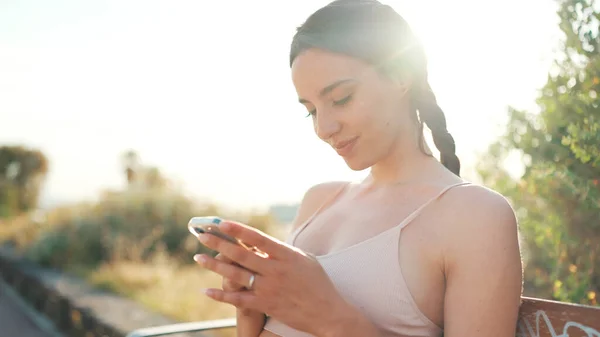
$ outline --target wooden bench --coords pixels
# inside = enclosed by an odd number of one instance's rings
[[[520,312],[520,317],[516,329],[515,337],[600,337],[600,307],[586,306],[527,297],[523,297]],[[179,333],[207,331],[216,329],[235,328],[235,318],[228,319],[178,324],[140,329],[129,333],[126,337],[147,337],[162,336]]]

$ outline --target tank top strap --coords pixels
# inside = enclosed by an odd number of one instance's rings
[[[437,195],[427,201],[414,211],[410,213],[398,226],[400,230],[412,222],[411,221],[421,214],[421,213],[425,208],[445,194],[446,192],[455,187],[470,184],[470,182],[463,182],[465,181],[447,186],[440,191]]]
[[[326,198],[324,202],[319,206],[307,220],[289,235],[287,243],[294,244],[296,236],[303,231],[306,226],[325,208],[333,203],[347,188],[352,182],[347,182],[349,183],[345,183],[330,196]]]

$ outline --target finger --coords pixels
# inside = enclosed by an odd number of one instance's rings
[[[225,277],[222,277],[222,289],[226,291],[236,291],[241,290],[245,288],[245,286],[241,284],[239,284]]]
[[[236,264],[252,271],[264,274],[270,267],[270,261],[267,259],[258,255],[254,252],[213,235],[207,234],[200,234],[198,237],[201,242],[206,246],[214,250],[218,251],[227,258],[232,261],[230,264]]]
[[[234,264],[232,265],[240,266],[242,266],[233,261],[224,255],[220,253],[219,254],[215,256],[215,260],[216,259],[225,263]]]
[[[251,309],[257,309],[257,300],[256,295],[248,291],[226,292],[218,289],[210,288],[208,289],[203,289],[203,291],[206,295],[214,300],[221,302],[230,304],[238,308]]]
[[[216,259],[225,263],[232,263],[233,261],[228,258],[224,255],[220,253],[216,255],[215,258]]]
[[[248,286],[253,274],[249,271],[243,268],[219,261],[207,255],[199,254],[194,256],[194,260],[203,267],[212,271],[228,279],[233,282],[237,283],[241,285]]]
[[[234,221],[223,221],[219,226],[220,230],[224,233],[239,239],[245,243],[256,247],[270,256],[275,258],[283,256],[289,249],[284,243],[277,239],[272,237],[257,229]]]
[[[223,278],[222,285],[222,289],[225,291],[238,291],[244,289],[246,288],[242,285],[238,284],[235,282],[226,278]]]

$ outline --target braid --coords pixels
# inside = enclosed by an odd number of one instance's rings
[[[455,143],[454,139],[447,129],[446,120],[443,112],[437,103],[435,96],[428,83],[426,83],[417,100],[417,108],[419,111],[419,117],[422,122],[426,124],[431,131],[433,140],[436,147],[440,153],[440,160],[443,165],[452,172],[460,177],[460,162],[455,152]]]

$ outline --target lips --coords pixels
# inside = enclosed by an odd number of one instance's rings
[[[334,146],[335,149],[337,153],[341,156],[345,156],[349,154],[351,152],[359,137],[358,136],[351,139],[337,143]]]

